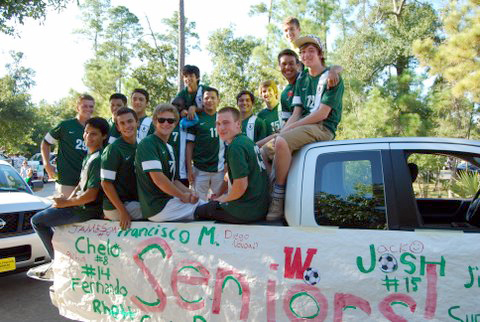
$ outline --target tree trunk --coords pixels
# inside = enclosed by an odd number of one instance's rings
[[[178,93],[183,89],[184,85],[183,81],[182,70],[185,64],[185,27],[184,4],[184,0],[179,0],[179,17],[178,15],[179,23],[179,29],[178,60]]]

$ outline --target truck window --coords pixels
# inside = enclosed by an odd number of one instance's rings
[[[408,156],[408,164],[411,171],[415,166],[417,170],[416,178],[412,178],[412,185],[416,198],[456,199],[457,198],[472,198],[478,190],[480,168],[469,162],[451,155],[418,153],[414,153]]]
[[[412,177],[412,186],[419,215],[423,223],[423,228],[460,229],[474,229],[466,221],[466,214],[472,198],[478,190],[480,185],[480,170],[479,163],[480,159],[477,155],[464,153],[454,153],[434,151],[416,151],[407,153],[407,163],[410,169],[416,168],[417,175]]]
[[[386,229],[386,216],[384,184],[381,160],[381,155],[379,151],[358,151],[341,153],[321,154],[317,159],[315,175],[314,207],[315,219],[319,225],[376,229]]]

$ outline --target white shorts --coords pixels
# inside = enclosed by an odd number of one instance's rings
[[[133,220],[140,220],[143,218],[142,215],[140,203],[137,201],[131,201],[127,202],[124,202],[124,205],[128,213]],[[109,210],[105,210],[104,208],[103,212],[106,218],[111,220],[114,221],[119,221],[120,219],[120,214],[118,210],[117,209]]]
[[[208,199],[209,189],[214,193],[218,193],[223,184],[225,175],[224,171],[216,172],[208,172],[200,170],[193,166],[193,171],[195,179],[194,186],[195,191],[196,191],[201,199],[206,201]]]
[[[149,217],[148,220],[157,222],[172,221],[178,221],[193,220],[196,207],[207,202],[200,200],[194,204],[181,202],[181,200],[175,197],[169,200],[165,206],[162,211],[153,216]]]

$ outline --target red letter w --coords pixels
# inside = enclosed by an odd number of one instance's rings
[[[294,256],[292,260],[293,247],[284,247],[285,258],[285,262],[284,277],[287,278],[303,279],[303,272],[308,268],[309,268],[312,260],[318,249],[309,248],[307,251],[307,257],[304,263],[302,263],[302,259],[301,248],[296,248]]]

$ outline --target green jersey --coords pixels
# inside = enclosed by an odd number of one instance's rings
[[[102,204],[103,194],[100,183],[100,177],[101,157],[102,151],[98,150],[91,154],[87,154],[83,160],[79,185],[80,189],[77,191],[77,195],[82,195],[89,189],[99,189],[96,199],[93,201],[84,205],[73,207],[73,211],[77,214],[81,215],[81,217],[87,219],[99,217],[102,209]]]
[[[342,101],[344,89],[343,81],[341,77],[338,84],[334,88],[327,89],[327,77],[329,68],[326,68],[319,76],[312,76],[307,73],[300,79],[296,83],[294,91],[294,96],[292,106],[300,106],[304,109],[302,115],[305,116],[316,111],[320,106],[321,103],[327,105],[332,109],[327,119],[323,120],[323,124],[335,135],[337,126],[341,119],[342,109]]]
[[[187,109],[192,105],[197,107],[198,108],[203,108],[203,94],[208,87],[199,84],[197,89],[194,93],[190,93],[188,92],[188,88],[186,87],[176,95],[176,98],[179,97],[183,99],[185,103],[185,108]]]
[[[119,197],[122,202],[133,201],[138,201],[136,179],[134,169],[135,151],[136,153],[137,143],[133,144],[128,143],[121,137],[113,143],[107,146],[103,152],[101,158],[101,180],[113,183]],[[108,198],[103,198],[103,209],[108,210],[115,210],[114,206]]]
[[[177,124],[170,137],[168,143],[171,145],[175,152],[176,168],[180,179],[187,179],[186,162],[186,142],[187,134],[186,130],[182,128]]]
[[[195,144],[193,151],[193,163],[195,167],[202,171],[209,172],[219,172],[224,170],[224,158],[225,146],[223,141],[218,136],[215,123],[216,121],[217,113],[210,115],[203,111],[198,113],[199,121],[197,124],[187,129],[188,132],[187,137],[187,141],[194,142]]]
[[[281,127],[281,125],[278,108],[278,104],[274,108],[270,110],[271,109],[266,108],[259,112],[257,116],[265,121],[267,129],[267,136],[280,131]]]
[[[61,122],[53,129],[47,133],[44,139],[47,143],[52,145],[58,142],[57,166],[58,176],[58,183],[62,185],[76,186],[79,182],[80,172],[82,168],[82,161],[86,154],[87,149],[83,140],[84,126],[75,117]]]
[[[147,136],[154,133],[155,132],[155,128],[153,123],[152,118],[146,116],[140,119],[139,119],[137,131],[137,144],[141,141]]]
[[[232,184],[235,179],[248,177],[248,186],[245,192],[239,199],[220,204],[222,208],[232,215],[240,219],[255,221],[263,219],[268,211],[269,203],[268,180],[264,164],[258,146],[253,143],[253,141],[243,134],[238,134],[228,146],[227,159],[229,179]]]
[[[108,122],[110,126],[108,144],[114,143],[113,142],[117,139],[121,136],[121,135],[116,127],[113,117],[109,119]]]
[[[175,166],[175,157],[173,149],[170,145],[165,143],[156,135],[154,134],[148,136],[138,144],[135,159],[135,168],[137,179],[138,194],[142,212],[144,219],[157,214],[163,209],[169,200],[173,197],[159,189],[150,177],[149,172],[162,172],[167,178],[173,182],[177,178]]]
[[[251,116],[242,121],[242,133],[246,135],[253,141],[256,142],[260,140],[261,140],[267,136],[267,131],[265,122],[260,118],[254,115],[251,115]]]

